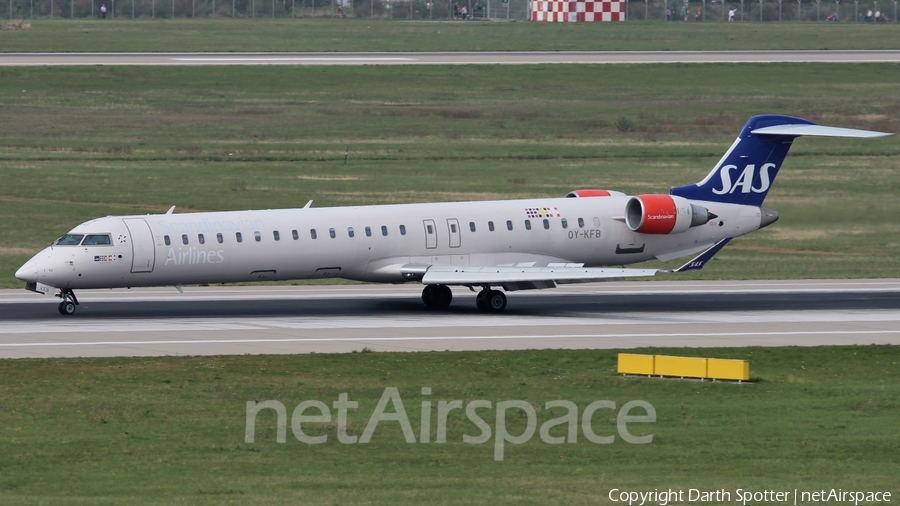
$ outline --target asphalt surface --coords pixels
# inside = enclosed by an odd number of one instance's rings
[[[900,50],[865,50],[823,51],[811,50],[807,51],[596,51],[524,52],[442,52],[434,53],[402,52],[356,53],[90,53],[0,53],[0,66],[61,65],[341,65],[413,65],[432,64],[436,65],[457,64],[543,64],[547,63],[600,64],[669,63],[721,63],[826,62],[831,63],[900,62]]]
[[[549,290],[510,293],[508,310],[502,315],[481,314],[474,306],[474,293],[454,287],[454,302],[445,310],[426,309],[419,298],[420,286],[195,287],[180,295],[174,288],[85,292],[78,294],[82,303],[73,317],[58,315],[55,298],[22,291],[0,291],[0,358],[75,356],[133,356],[351,352],[367,347],[376,351],[412,351],[559,348],[630,348],[652,346],[726,347],[731,346],[809,346],[831,344],[900,344],[900,280],[839,280],[835,281],[719,282],[642,282],[575,285]]]

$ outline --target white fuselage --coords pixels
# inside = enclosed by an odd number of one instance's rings
[[[111,245],[53,245],[33,257],[38,283],[62,289],[107,288],[339,277],[364,281],[398,283],[408,280],[401,275],[401,267],[412,264],[435,265],[440,264],[493,266],[527,263],[537,267],[560,262],[599,266],[618,266],[658,258],[669,259],[689,255],[726,237],[738,237],[761,227],[759,207],[699,201],[719,218],[677,234],[653,235],[631,232],[622,219],[628,196],[615,195],[604,197],[540,199],[219,212],[107,217],[89,221],[74,228],[69,234],[109,234]]]

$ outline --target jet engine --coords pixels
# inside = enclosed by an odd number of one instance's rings
[[[569,192],[565,197],[570,198],[602,197],[615,196],[625,196],[625,194],[621,192],[599,189],[582,189],[580,190],[576,190]]]
[[[625,209],[625,222],[629,229],[636,232],[647,234],[671,234],[682,233],[690,228],[703,225],[719,216],[711,212],[706,208],[692,203],[683,197],[659,194],[637,195],[629,199]]]

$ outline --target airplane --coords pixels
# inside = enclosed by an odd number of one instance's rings
[[[748,120],[735,141],[705,178],[698,183],[671,188],[668,194],[627,195],[616,191],[589,189],[572,191],[565,197],[510,200],[312,208],[311,201],[303,208],[173,214],[174,206],[165,214],[104,217],[81,223],[25,263],[14,275],[31,291],[44,294],[57,291],[60,314],[73,315],[79,303],[73,290],[173,286],[182,292],[182,285],[339,277],[364,282],[393,283],[422,282],[422,300],[427,307],[445,308],[453,301],[451,286],[467,287],[474,292],[477,309],[496,314],[507,308],[506,291],[553,288],[559,284],[616,280],[700,269],[731,240],[772,224],[780,217],[776,211],[761,207],[795,138],[802,136],[874,138],[893,134],[823,126],[803,119],[780,115],[759,115]],[[655,259],[666,261],[703,252],[677,269],[627,268],[623,266]]]

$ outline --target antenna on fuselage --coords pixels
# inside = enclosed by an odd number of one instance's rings
[[[165,214],[168,215],[172,214],[176,206],[172,205]]]
[[[307,209],[311,207],[311,205],[313,202],[313,200],[309,200],[305,206],[304,205],[303,209]]]

